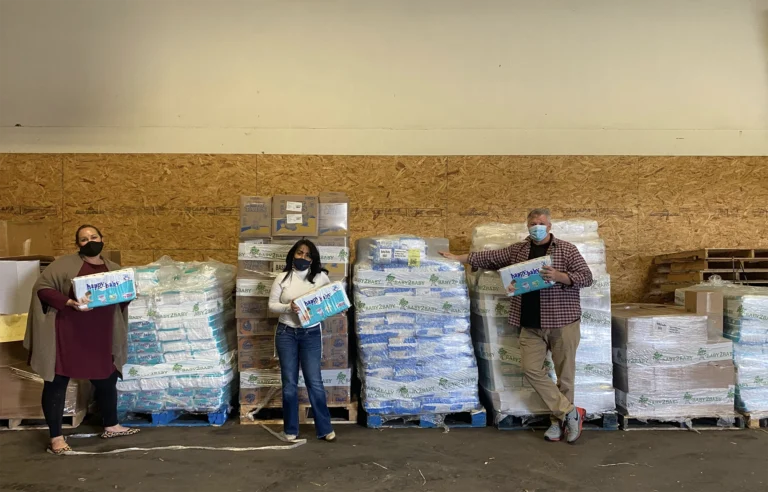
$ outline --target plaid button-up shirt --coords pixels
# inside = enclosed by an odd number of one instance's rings
[[[540,291],[541,329],[560,328],[581,319],[581,310],[579,289],[591,286],[593,279],[590,269],[575,245],[551,236],[551,242],[546,254],[552,256],[552,268],[567,274],[573,284],[569,286],[558,283],[551,287]],[[471,253],[467,262],[474,268],[496,270],[528,260],[531,247],[531,239],[527,238],[524,242],[517,243],[503,249]],[[520,326],[522,296],[511,297],[509,323],[513,326]]]

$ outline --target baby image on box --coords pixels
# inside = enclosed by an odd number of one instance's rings
[[[512,297],[526,293],[544,289],[551,287],[555,283],[544,280],[541,276],[540,269],[546,265],[552,266],[552,261],[551,256],[545,256],[539,258],[519,263],[500,269],[499,273],[508,296]]]

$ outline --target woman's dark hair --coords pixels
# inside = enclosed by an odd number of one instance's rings
[[[288,253],[286,259],[286,265],[283,271],[286,272],[292,272],[293,268],[293,260],[298,249],[302,246],[306,246],[309,250],[311,261],[307,278],[309,282],[314,284],[314,278],[321,272],[329,273],[322,266],[319,251],[315,244],[311,241],[306,239],[301,239],[295,243]]]
[[[94,226],[86,224],[84,224],[79,227],[76,232],[75,237],[75,244],[79,246],[79,234],[83,229],[90,228],[95,230],[101,239],[103,236],[99,229]]]

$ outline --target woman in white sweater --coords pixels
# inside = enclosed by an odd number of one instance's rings
[[[299,366],[301,366],[313,411],[317,438],[331,442],[337,439],[332,428],[321,372],[322,337],[320,324],[302,329],[297,313],[299,309],[293,301],[312,290],[330,283],[327,273],[322,267],[318,249],[310,240],[302,239],[293,246],[287,256],[285,269],[276,279],[272,287],[269,300],[269,310],[280,314],[275,340],[281,369],[282,391],[284,422],[284,437],[291,442],[297,439],[299,432],[298,397],[298,386]]]

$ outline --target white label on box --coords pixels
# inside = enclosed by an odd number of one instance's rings
[[[388,260],[392,258],[392,250],[386,249],[381,249],[379,252],[379,258],[383,260]]]
[[[290,201],[286,203],[286,210],[289,212],[302,212],[302,202],[292,202]]]
[[[408,258],[408,251],[404,249],[395,249],[394,252],[394,258],[398,260],[407,260]]]
[[[347,214],[347,203],[341,203],[339,204],[321,204],[320,207],[321,212],[321,216],[326,217],[339,217],[346,218]]]
[[[303,218],[302,214],[287,214],[287,223],[290,224],[300,224],[303,222]]]

